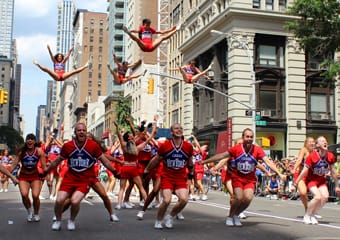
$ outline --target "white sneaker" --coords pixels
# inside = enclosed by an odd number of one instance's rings
[[[5,189],[4,192],[8,192],[8,189]]]
[[[303,219],[303,223],[308,225],[312,224],[311,217],[306,215],[305,215]]]
[[[75,222],[71,220],[68,220],[67,229],[70,231],[74,231],[76,227],[75,226]]]
[[[189,200],[193,200],[193,195],[191,194],[189,194]]]
[[[115,207],[116,210],[120,210],[121,209],[121,205],[119,204],[118,203]]]
[[[129,202],[123,202],[122,207],[122,208],[131,209],[133,208],[130,204]]]
[[[226,220],[226,225],[229,226],[234,226],[234,223],[233,218],[229,217],[227,217]]]
[[[125,33],[129,33],[129,31],[127,27],[125,26],[123,26],[123,30]]]
[[[5,190],[1,189],[0,188],[0,192],[3,192]]]
[[[318,221],[315,216],[311,216],[310,218],[311,224],[316,225],[318,224]]]
[[[28,222],[32,222],[33,220],[33,211],[32,210],[28,210],[28,214],[27,219]]]
[[[151,206],[155,208],[159,208],[160,204],[159,202],[152,202]]]
[[[46,200],[44,199],[46,198],[41,195],[39,195],[39,199],[42,200]]]
[[[139,206],[142,207],[144,207],[144,202],[145,204],[144,200],[143,200],[139,202]]]
[[[33,64],[38,65],[38,63],[37,59],[33,59]]]
[[[180,24],[176,26],[176,31],[179,31],[181,28],[181,24]]]
[[[168,228],[173,228],[173,219],[170,215],[166,215],[164,219],[165,227]]]
[[[206,194],[204,194],[201,196],[201,200],[204,201],[208,200],[208,198]]]
[[[146,212],[142,211],[139,211],[137,214],[137,219],[139,220],[143,220],[144,214]]]
[[[238,216],[234,216],[233,218],[234,222],[234,225],[237,226],[242,226],[242,222],[241,224],[240,219]]]
[[[119,222],[119,219],[117,215],[116,214],[112,214],[110,217],[110,221],[115,222]]]
[[[32,220],[32,221],[37,222],[41,221],[40,220],[40,216],[38,215],[33,215]]]
[[[54,215],[52,219],[53,222],[57,221],[57,219],[55,215]]]
[[[322,216],[317,214],[314,214],[314,217],[317,219],[322,219]]]
[[[178,220],[184,220],[185,219],[182,213],[181,212],[177,214],[176,217]]]
[[[248,217],[242,212],[241,212],[238,217],[241,219],[245,219]]]
[[[162,222],[157,220],[156,219],[154,226],[155,229],[163,229]]]
[[[59,231],[61,228],[61,221],[57,221],[53,222],[52,226],[52,230],[57,231]]]

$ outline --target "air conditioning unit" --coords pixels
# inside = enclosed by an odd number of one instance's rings
[[[320,120],[329,120],[329,118],[328,114],[320,114]]]
[[[266,110],[262,110],[261,113],[261,117],[271,117],[272,115],[272,113],[270,109],[264,109]]]

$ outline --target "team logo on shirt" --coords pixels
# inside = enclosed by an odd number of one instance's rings
[[[313,174],[320,176],[323,176],[327,174],[329,170],[329,166],[328,162],[324,159],[320,159],[313,167]]]
[[[21,161],[22,165],[26,168],[28,169],[32,169],[35,168],[38,162],[39,158],[35,155],[26,155]]]
[[[250,174],[248,173],[254,172],[255,168],[257,164],[257,162],[255,158],[251,155],[246,154],[242,154],[242,155],[235,159],[235,163],[238,171],[244,174]]]
[[[91,167],[96,163],[96,159],[91,156],[88,152],[83,149],[79,150],[80,149],[76,149],[72,154],[71,152],[68,162],[69,167],[73,169],[74,171],[81,172],[86,170]]]
[[[181,169],[185,167],[188,159],[188,156],[184,153],[181,151],[176,151],[174,150],[168,154],[167,155],[165,158],[165,163],[168,168],[176,169]]]

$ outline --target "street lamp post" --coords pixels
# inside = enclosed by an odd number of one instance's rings
[[[225,36],[227,39],[229,45],[230,42],[230,46],[233,47],[233,43],[236,42],[246,53],[248,58],[250,70],[250,76],[251,80],[252,90],[249,107],[250,107],[252,114],[252,128],[254,135],[254,143],[256,140],[256,100],[255,96],[256,92],[256,86],[257,82],[256,82],[254,69],[253,64],[253,59],[249,46],[248,42],[234,36],[230,34],[226,33],[216,30],[210,30],[211,34],[221,36]]]

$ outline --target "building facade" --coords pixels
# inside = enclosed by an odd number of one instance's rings
[[[106,94],[108,82],[107,75],[108,70],[106,66],[108,57],[108,34],[106,30],[107,13],[90,12],[82,9],[78,9],[73,22],[74,38],[74,51],[73,58],[74,62],[78,67],[82,66],[88,62],[90,66],[76,76],[73,83],[74,89],[72,93],[71,101],[72,125],[81,120],[86,120],[87,112],[87,104],[91,102],[96,102],[98,97]]]
[[[46,105],[39,105],[37,109],[36,124],[36,129],[35,134],[37,138],[38,141],[43,140],[47,139],[46,138],[45,125],[46,127]]]
[[[64,131],[64,139],[71,139],[73,132],[73,127],[71,123],[71,110],[70,106],[72,105],[71,100],[72,93],[74,89],[73,84],[74,81],[77,76],[75,76],[63,82],[59,82],[53,81],[52,99],[56,99],[50,104],[55,105],[52,117],[54,127],[61,128],[61,125],[63,125]],[[74,44],[73,29],[73,21],[75,16],[76,8],[74,1],[68,0],[64,0],[58,3],[58,21],[57,44],[57,52],[61,52],[65,55],[72,48]],[[73,56],[71,56],[65,67],[66,71],[69,71],[74,68]]]
[[[12,58],[12,47],[13,31],[13,27],[14,5],[14,0],[0,0],[0,17],[1,21],[0,28],[0,56],[6,57],[8,58]]]
[[[153,75],[152,73],[162,73],[166,72],[167,60],[167,43],[165,42],[152,52],[143,52],[133,40],[127,36],[126,47],[126,53],[125,60],[131,63],[135,62],[139,59],[143,59],[143,63],[132,71],[137,74],[143,72],[146,68],[147,72],[146,75],[140,78],[131,81],[124,86],[124,96],[130,100],[131,104],[131,112],[137,125],[144,120],[151,122],[156,114],[159,116],[160,125],[164,125],[165,121],[165,102],[166,80],[157,75]],[[151,26],[156,29],[163,30],[171,28],[168,23],[168,1],[160,1],[156,0],[148,1],[135,0],[127,2],[127,21],[126,25],[129,30],[138,30],[142,23],[143,19],[147,18],[151,20]],[[150,78],[153,82],[153,91],[148,90]],[[160,36],[155,33],[154,40]]]
[[[216,0],[208,1],[198,0],[196,1],[174,1],[171,6],[172,22],[178,21],[182,23],[182,39],[172,39],[171,46],[179,46],[183,64],[194,58],[201,69],[205,69],[213,61],[212,76],[211,81],[200,80],[201,87],[194,84],[192,92],[192,100],[185,99],[184,91],[179,94],[180,98],[179,102],[192,101],[193,107],[193,131],[199,139],[209,142],[210,152],[214,153],[219,144],[218,139],[219,135],[229,139],[229,143],[240,136],[244,128],[249,127],[254,128],[258,145],[263,145],[261,141],[265,137],[270,143],[265,149],[268,154],[277,159],[289,156],[295,156],[303,145],[304,139],[309,136],[325,135],[330,143],[336,143],[338,139],[339,110],[338,89],[323,83],[320,75],[323,71],[319,67],[320,59],[314,59],[300,49],[296,40],[284,27],[285,22],[295,20],[294,16],[284,13],[293,1],[238,0]],[[169,68],[173,68],[180,58],[175,49],[169,62]],[[176,87],[174,82],[169,88],[169,98],[173,97]],[[177,110],[184,116],[184,109]],[[174,110],[169,110],[170,117]],[[217,90],[212,92],[209,88]]]

